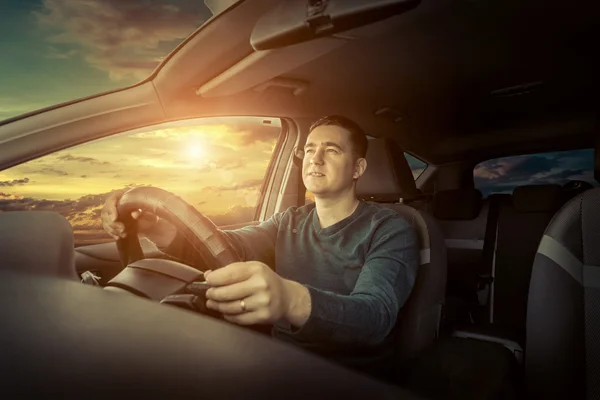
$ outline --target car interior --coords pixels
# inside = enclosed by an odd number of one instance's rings
[[[283,128],[265,176],[254,225],[289,207],[305,205],[306,195],[294,149],[303,145],[312,122],[323,115],[340,114],[355,120],[370,135],[366,171],[355,187],[360,200],[384,204],[411,222],[419,239],[420,262],[417,282],[396,323],[397,363],[394,378],[385,381],[351,371],[267,338],[263,329],[244,329],[218,320],[197,302],[198,292],[184,292],[202,273],[171,258],[145,238],[79,246],[55,232],[70,230],[67,220],[53,212],[0,212],[1,295],[7,306],[3,309],[2,358],[13,366],[2,379],[14,392],[113,395],[128,392],[168,395],[217,394],[222,398],[244,397],[349,397],[457,399],[592,399],[600,393],[599,301],[600,297],[600,141],[598,118],[598,66],[593,37],[598,37],[598,7],[591,2],[489,0],[391,1],[368,2],[248,0],[230,3],[171,52],[150,77],[139,84],[0,121],[0,170],[73,146],[136,129],[201,117],[254,116],[281,118]],[[486,194],[477,186],[473,169],[480,163],[504,157],[583,149],[592,151],[592,180],[570,179],[564,184],[515,182],[509,192]],[[191,241],[198,240],[206,260],[222,266],[236,259],[227,249],[205,243],[219,240],[216,228],[204,216],[170,192],[140,186],[119,204],[122,210],[150,209],[175,223]],[[422,161],[427,167],[415,177],[405,153]],[[307,19],[307,11],[326,21],[324,31],[314,28],[322,19]],[[218,227],[236,229],[249,223]]]

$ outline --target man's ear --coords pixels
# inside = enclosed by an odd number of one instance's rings
[[[355,169],[353,177],[353,179],[357,180],[359,178],[363,175],[367,167],[367,162],[365,158],[360,158],[356,161],[355,165]]]

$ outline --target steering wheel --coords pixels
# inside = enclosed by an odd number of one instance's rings
[[[153,300],[203,312],[206,312],[204,292],[208,288],[204,282],[202,270],[173,260],[165,259],[145,259],[135,228],[136,223],[131,216],[132,211],[139,210],[150,212],[174,225],[202,261],[203,270],[213,270],[242,260],[229,241],[226,235],[221,232],[213,222],[193,207],[174,194],[156,187],[137,187],[127,191],[120,199],[117,206],[118,214],[130,233],[124,238],[117,240],[117,245],[124,268],[121,272],[105,285],[105,290],[126,292]]]

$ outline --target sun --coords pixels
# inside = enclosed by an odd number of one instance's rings
[[[193,161],[197,161],[203,157],[205,153],[203,147],[198,143],[190,143],[185,149],[185,153],[188,158]]]

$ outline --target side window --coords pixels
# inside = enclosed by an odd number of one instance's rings
[[[481,191],[484,197],[497,193],[511,193],[516,186],[535,184],[557,184],[562,185],[572,180],[580,180],[588,182],[594,185],[598,185],[593,176],[594,164],[594,149],[589,149],[547,153],[514,156],[488,160],[477,165],[474,169],[474,177],[475,187]]]
[[[100,212],[105,199],[116,190],[137,186],[155,186],[176,194],[210,218],[217,226],[253,221],[262,183],[281,131],[281,121],[276,119],[229,117],[190,121],[121,134],[90,142],[36,159],[0,172],[0,211],[50,210],[59,212],[71,222],[75,235],[76,246],[112,240],[102,230]]]
[[[426,168],[427,164],[421,160],[415,157],[408,153],[404,152],[404,155],[411,169],[414,179],[416,180]],[[305,204],[309,203],[314,202],[314,195],[310,192],[306,190],[305,200]]]
[[[417,158],[410,154],[405,152],[404,154],[407,161],[411,169],[413,176],[415,180],[420,176],[427,167],[427,163]]]

